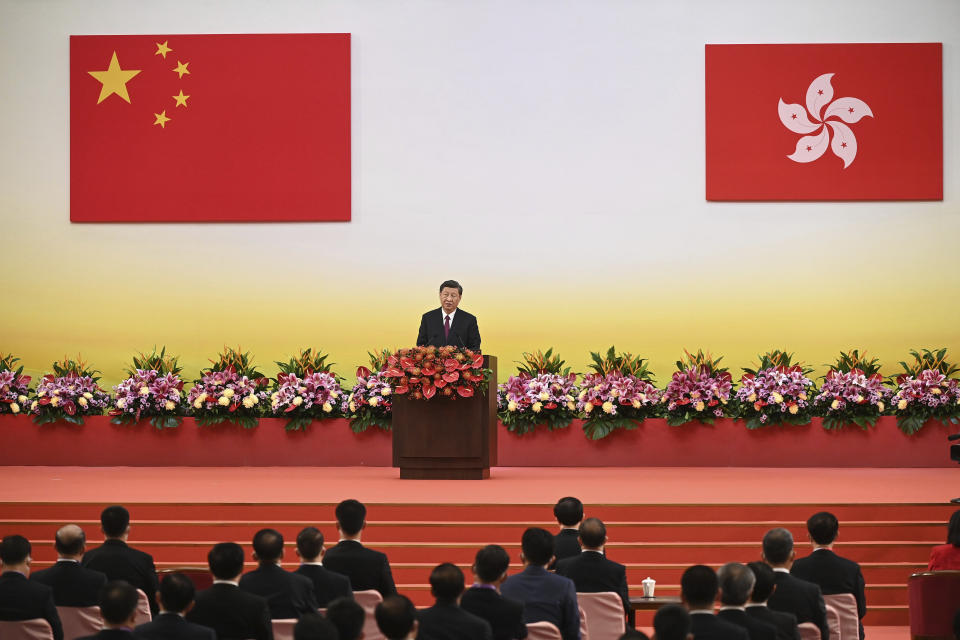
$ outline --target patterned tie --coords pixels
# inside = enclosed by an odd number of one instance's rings
[[[445,315],[444,327],[445,335],[445,340],[449,338],[450,328],[450,319],[449,315]]]

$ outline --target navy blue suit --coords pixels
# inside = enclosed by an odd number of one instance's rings
[[[137,636],[145,640],[216,640],[214,629],[186,621],[181,615],[174,613],[162,613],[150,622],[137,626],[134,631]]]
[[[476,317],[460,308],[455,311],[450,330],[449,335],[445,337],[444,316],[443,308],[438,308],[423,314],[416,342],[417,346],[454,346],[479,351],[481,340]]]
[[[525,568],[521,573],[508,577],[501,587],[501,595],[524,603],[524,623],[531,623],[543,621],[550,622],[557,626],[564,640],[580,640],[580,619],[575,587],[572,580],[552,573],[541,567],[531,565]]]

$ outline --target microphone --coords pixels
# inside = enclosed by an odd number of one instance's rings
[[[960,440],[960,433],[956,433],[958,434],[953,434],[948,436],[948,441],[951,441]]]

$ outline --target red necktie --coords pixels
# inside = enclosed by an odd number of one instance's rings
[[[445,336],[445,340],[449,338],[450,328],[450,319],[449,314],[445,316],[444,326]]]

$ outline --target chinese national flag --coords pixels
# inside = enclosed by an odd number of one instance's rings
[[[350,34],[258,34],[244,35],[70,36],[70,218],[76,222],[349,221],[351,216]]]
[[[711,200],[941,200],[943,196],[942,51],[941,43],[873,43],[867,44],[705,45],[706,125],[706,199]]]

